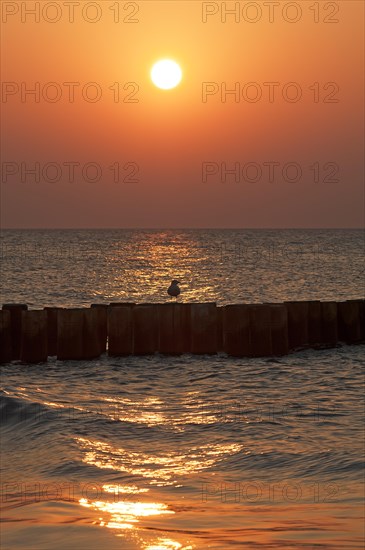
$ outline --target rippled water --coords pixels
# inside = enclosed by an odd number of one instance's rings
[[[9,231],[2,231],[1,243],[3,284],[1,302],[24,302],[33,307],[42,307],[47,305],[74,306],[88,305],[93,302],[128,301],[160,302],[167,299],[166,290],[173,277],[181,281],[182,299],[186,301],[216,301],[220,304],[246,302],[281,301],[288,299],[312,299],[333,300],[357,298],[364,294],[364,253],[365,233],[361,230],[170,230],[163,231],[131,230]]]
[[[365,347],[361,345],[324,350],[309,350],[278,359],[233,359],[221,354],[213,356],[102,358],[91,362],[58,362],[53,358],[43,365],[1,365],[1,413],[3,534],[1,547],[7,550],[100,550],[182,550],[243,548],[292,549],[363,549],[362,499],[363,495],[363,363]],[[69,306],[120,300],[163,301],[168,283],[176,274],[182,282],[183,300],[214,300],[221,303],[313,298],[336,299],[363,297],[362,231],[191,231],[3,232],[3,273],[5,282],[2,301],[20,301],[36,307],[53,304]],[[60,253],[69,242],[76,246],[66,256]]]
[[[364,346],[344,347],[335,350],[307,351],[277,360],[229,360],[224,356],[198,358],[191,356],[112,359],[107,357],[88,363],[51,361],[43,366],[8,365],[2,368],[3,463],[6,467],[5,516],[15,521],[17,535],[10,529],[5,539],[7,548],[99,548],[102,543],[81,537],[74,547],[72,533],[62,542],[47,546],[42,528],[59,528],[66,519],[79,527],[88,522],[114,535],[115,541],[104,542],[108,548],[148,549],[249,548],[361,548],[362,440],[363,408],[362,391]],[[32,544],[26,537],[30,523],[43,536]],[[47,508],[58,503],[60,510]]]

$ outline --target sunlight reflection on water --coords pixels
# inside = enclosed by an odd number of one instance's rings
[[[33,307],[51,306],[76,307],[88,305],[96,301],[106,303],[116,301],[159,302],[169,301],[166,291],[171,280],[177,277],[181,282],[181,301],[215,301],[220,305],[229,303],[319,299],[330,300],[357,298],[363,294],[364,259],[363,254],[364,234],[362,230],[132,230],[19,231],[5,230],[2,234],[1,244],[2,274],[7,283],[3,291],[3,302],[24,302]]]
[[[193,550],[195,546],[182,544],[169,538],[163,537],[156,538],[152,543],[148,541],[146,536],[139,525],[141,518],[148,518],[152,516],[172,515],[176,513],[168,509],[167,505],[155,502],[125,501],[111,502],[100,500],[91,500],[86,498],[82,498],[78,500],[81,506],[95,510],[103,514],[98,520],[97,524],[103,527],[123,532],[116,533],[117,536],[132,537],[139,545],[142,550]],[[137,494],[143,492],[148,492],[148,489],[141,490],[134,486],[126,486],[104,485],[102,489],[108,493],[121,494]]]
[[[159,486],[176,485],[178,481],[178,476],[183,476],[205,470],[214,466],[219,460],[238,452],[242,449],[242,445],[236,444],[209,444],[199,447],[190,447],[188,453],[180,453],[174,449],[159,455],[133,451],[120,447],[116,447],[107,443],[78,437],[76,440],[83,452],[83,461],[88,464],[103,469],[112,469],[149,479],[150,484]]]

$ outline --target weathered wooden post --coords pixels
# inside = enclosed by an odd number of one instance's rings
[[[223,309],[223,349],[229,356],[244,357],[248,357],[250,352],[250,325],[249,306],[245,304],[234,304],[232,305],[226,305]]]
[[[72,359],[79,360],[83,359],[83,331],[84,317],[82,308],[75,308],[71,309],[60,309],[58,312],[58,328],[57,351],[57,358],[60,360],[65,360]]]
[[[157,304],[144,304],[142,305],[136,305],[133,309],[133,328],[134,342],[133,351],[134,355],[143,355],[154,354],[158,348],[158,323]]]
[[[91,359],[98,358],[104,352],[101,348],[100,332],[100,328],[99,321],[100,320],[99,311],[97,308],[89,308],[83,310],[83,323],[82,346],[82,359]]]
[[[92,308],[87,309],[83,308],[75,308],[71,309],[60,309],[58,312],[58,325],[57,358],[60,360],[75,360],[90,359],[99,357],[101,352],[98,328],[98,313],[96,309]]]
[[[223,351],[223,325],[224,307],[220,306],[217,306],[217,351]]]
[[[217,351],[217,309],[215,303],[191,303],[191,350],[193,354],[215,354]]]
[[[12,350],[11,327],[11,315],[10,311],[6,310],[0,310],[0,363],[6,363],[11,361],[12,357]]]
[[[99,338],[99,342],[100,352],[103,353],[106,351],[107,337],[107,316],[108,306],[105,304],[92,304],[90,308],[96,309],[97,313],[97,321]]]
[[[360,313],[360,305],[358,301],[347,301],[337,303],[338,313],[338,334],[339,340],[349,344],[358,342],[361,340]]]
[[[182,312],[181,314],[182,318],[183,344],[183,353],[191,353],[191,303],[180,303],[181,308]]]
[[[72,309],[60,309],[58,312],[58,328],[57,351],[57,358],[60,360],[65,360],[72,359],[79,360],[83,358],[83,309],[79,308],[74,308]]]
[[[308,344],[313,345],[320,344],[322,340],[321,337],[321,302],[318,300],[314,300],[312,301],[308,301]]]
[[[22,310],[22,331],[20,355],[20,361],[27,363],[35,363],[46,362],[48,354],[47,345],[48,336],[47,327],[47,312],[43,310]]]
[[[270,310],[271,337],[272,355],[276,356],[280,356],[287,355],[289,352],[288,325],[288,319],[287,308],[282,304],[269,304]]]
[[[306,346],[308,343],[309,338],[308,333],[308,302],[296,302],[292,301],[284,303],[287,308],[288,314],[288,324],[289,346],[290,349],[294,349]]]
[[[56,307],[45,307],[44,309],[47,315],[47,331],[48,335],[47,342],[48,352],[48,356],[57,356],[57,342],[58,326],[57,328],[58,320],[58,311],[62,308]]]
[[[108,306],[109,308],[114,307],[131,307],[131,308],[135,306],[136,304],[133,302],[110,302]]]
[[[161,354],[178,355],[184,353],[184,341],[183,320],[182,316],[183,310],[182,304],[176,303],[164,303],[157,306],[158,312],[159,339],[158,350]]]
[[[353,343],[360,343],[365,341],[365,300],[361,299],[356,299],[352,300],[347,300],[350,304],[355,302],[358,306],[354,306],[357,313],[358,320],[357,324],[359,328],[355,330],[355,334],[353,338]]]
[[[357,299],[359,300],[355,300],[358,304],[359,312],[359,316],[360,336],[360,342],[364,342],[365,340],[365,300],[363,299]]]
[[[119,306],[115,305],[108,308],[108,356],[122,356],[131,355],[133,352],[133,331],[132,310],[135,304],[120,304]]]
[[[337,317],[337,302],[321,302],[321,335],[322,343],[332,346],[336,345],[338,340]]]
[[[271,328],[271,321],[270,306],[265,304],[254,304],[249,306],[250,326],[250,350],[249,357],[263,357],[272,355]]]
[[[3,304],[2,309],[10,312],[11,318],[11,330],[12,352],[12,359],[17,360],[20,358],[21,335],[22,333],[22,311],[28,310],[28,306],[25,304]]]

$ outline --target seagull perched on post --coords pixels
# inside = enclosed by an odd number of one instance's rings
[[[171,298],[173,297],[177,298],[180,293],[180,289],[178,285],[179,284],[180,284],[178,280],[172,280],[171,284],[168,289],[167,292],[170,296]]]

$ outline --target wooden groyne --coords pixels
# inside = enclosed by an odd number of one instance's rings
[[[106,351],[110,356],[147,355],[158,353],[169,355],[191,354],[212,354],[224,352],[233,357],[265,357],[285,355],[295,350],[304,348],[333,347],[339,343],[356,344],[365,342],[365,301],[361,299],[341,302],[327,301],[292,301],[283,303],[249,304],[238,304],[219,307],[214,303],[186,303],[138,304],[130,303],[92,304],[90,308],[66,308],[47,307],[42,310],[29,310],[26,304],[4,304],[0,313],[0,363],[18,360],[27,363],[45,362],[49,356],[56,356],[60,360],[88,360],[100,357]]]

